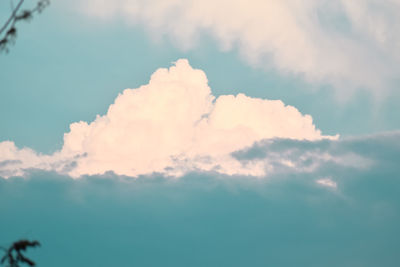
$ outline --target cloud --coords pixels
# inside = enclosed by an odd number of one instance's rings
[[[237,50],[244,59],[254,66],[265,68],[272,67],[283,73],[289,73],[302,76],[310,82],[333,84],[339,97],[346,98],[357,88],[369,89],[377,96],[385,95],[391,81],[400,75],[397,67],[400,61],[400,16],[400,2],[393,0],[320,1],[310,0],[302,1],[280,0],[265,1],[261,0],[248,1],[242,0],[227,1],[163,0],[123,0],[113,1],[91,0],[78,4],[79,9],[88,15],[107,19],[124,17],[129,23],[143,25],[156,36],[166,36],[179,46],[188,49],[195,47],[204,33],[216,38],[223,50]]]
[[[153,175],[131,179],[110,173],[76,179],[46,171],[30,170],[24,179],[17,177],[6,179],[0,178],[0,226],[3,246],[19,238],[39,239],[43,247],[28,253],[40,266],[173,266],[321,266],[331,267],[342,266],[379,266],[396,267],[400,259],[398,227],[400,222],[399,163],[400,150],[394,141],[400,141],[400,133],[334,142],[330,141],[316,142],[286,140],[276,141],[265,154],[272,150],[287,153],[285,147],[300,150],[305,153],[319,150],[337,155],[352,152],[374,160],[373,168],[359,168],[355,166],[344,166],[339,162],[326,162],[312,172],[281,172],[270,175],[268,179],[251,179],[211,173],[189,173],[179,179],[169,179],[162,175]],[[337,188],[325,187],[315,183],[316,179],[329,179],[337,183]],[[257,158],[264,158],[258,153]]]
[[[212,171],[232,175],[241,175],[264,176],[266,167],[264,162],[251,162],[243,164],[232,156],[233,152],[252,146],[254,142],[266,139],[281,138],[304,140],[337,139],[339,136],[324,136],[314,125],[310,115],[303,115],[294,107],[285,105],[282,101],[261,99],[248,97],[243,94],[214,97],[207,83],[207,77],[203,71],[191,68],[187,60],[181,59],[168,69],[159,69],[152,76],[148,84],[136,89],[126,89],[117,97],[104,116],[99,116],[92,122],[79,121],[70,125],[70,131],[64,135],[64,144],[61,150],[52,155],[39,155],[27,148],[17,149],[12,142],[1,142],[0,160],[19,160],[21,163],[2,166],[4,176],[21,175],[22,169],[33,168],[56,171],[74,176],[100,174],[110,171],[122,175],[135,176],[156,173],[163,173],[174,176],[181,176],[190,171]]]
[[[133,266],[247,266],[250,262],[252,266],[397,266],[399,261],[397,232],[400,221],[400,203],[399,186],[400,131],[368,136],[330,140],[263,139],[246,148],[230,154],[241,166],[262,164],[269,171],[258,179],[235,173],[233,176],[215,171],[194,170],[177,179],[170,179],[167,172],[141,175],[135,179],[110,172],[100,175],[84,176],[77,180],[61,174],[62,164],[54,164],[61,170],[47,171],[32,169],[23,169],[24,177],[0,178],[0,229],[7,229],[2,236],[4,245],[19,238],[38,239],[43,245],[32,257],[42,266]],[[10,142],[3,142],[1,151],[10,153],[7,160],[1,160],[0,169],[23,163],[25,158],[44,157],[26,149],[19,150]],[[79,163],[80,158],[73,158],[64,163],[78,162],[76,166],[70,166],[68,170],[73,170]]]
[[[333,188],[336,189],[337,187],[337,183],[335,182],[330,178],[322,178],[317,180],[316,179],[316,183],[322,186],[327,187]]]
[[[51,170],[51,163],[56,161],[57,156],[52,157],[52,156],[39,155],[33,150],[29,148],[24,148],[20,149],[16,147],[14,143],[10,141],[4,141],[0,143],[0,176],[4,177],[15,176],[20,176],[24,174],[24,169],[35,168],[46,170]]]

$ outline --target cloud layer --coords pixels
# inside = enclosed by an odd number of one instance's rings
[[[244,166],[254,162],[264,162],[269,168],[268,179],[250,179],[246,176],[233,176],[204,171],[187,173],[179,179],[168,179],[165,174],[153,174],[132,179],[110,173],[73,179],[53,171],[33,170],[24,170],[24,177],[0,178],[0,229],[6,229],[2,235],[2,245],[6,246],[18,238],[37,239],[44,245],[39,249],[28,253],[41,266],[228,266],[350,266],[378,266],[397,267],[400,259],[398,249],[400,242],[398,231],[400,220],[400,179],[400,131],[377,135],[337,140],[324,139],[320,140],[270,139],[261,140],[250,147],[234,152],[231,156]],[[0,162],[1,168],[22,163],[15,158],[22,157],[37,157],[54,169],[57,165],[27,149],[17,150],[11,142],[3,142],[0,151],[20,154],[12,160]]]
[[[189,64],[187,60],[181,59],[168,69],[159,69],[152,75],[149,84],[136,89],[126,89],[117,97],[104,116],[98,116],[94,121],[89,123],[81,121],[70,125],[70,131],[64,135],[64,144],[61,150],[50,156],[40,155],[29,149],[19,149],[11,142],[0,142],[0,162],[4,162],[0,168],[4,176],[20,175],[23,168],[38,168],[46,170],[54,170],[74,176],[100,174],[110,171],[122,175],[135,176],[155,173],[164,173],[178,177],[193,170],[210,171],[233,175],[247,175],[260,176],[265,175],[266,167],[265,162],[251,162],[244,165],[230,154],[250,146],[255,142],[265,139],[282,138],[306,140],[334,139],[338,136],[324,136],[313,124],[311,116],[301,114],[295,107],[283,105],[282,101],[251,98],[242,94],[214,97],[207,83],[207,78],[203,71],[194,69]]]
[[[400,2],[396,0],[365,0],[348,1],[342,0],[328,1],[305,0],[300,1],[284,0],[255,0],[250,2],[243,0],[226,1],[164,0],[143,1],[139,0],[121,0],[113,1],[91,0],[78,4],[79,8],[89,15],[107,19],[121,16],[130,23],[143,25],[157,36],[167,36],[180,47],[187,48],[195,47],[203,34],[209,34],[217,40],[223,50],[237,50],[252,65],[260,67],[272,67],[284,73],[297,74],[312,82],[333,84],[338,94],[345,98],[351,94],[351,89],[361,87],[370,89],[376,96],[385,94],[390,82],[398,76],[399,72],[397,67],[400,61],[399,49],[400,45]]]
[[[207,266],[306,266],[321,267],[354,266],[373,267],[378,266],[397,267],[399,262],[400,184],[399,176],[400,170],[400,131],[380,135],[335,141],[265,140],[234,155],[242,162],[268,159],[277,170],[265,179],[250,179],[246,177],[233,177],[212,172],[204,173],[195,172],[189,173],[179,179],[168,179],[164,176],[155,174],[135,179],[109,174],[72,179],[49,171],[29,170],[25,178],[15,177],[0,180],[0,229],[4,229],[1,244],[5,246],[19,237],[37,239],[44,245],[39,249],[29,251],[29,255],[41,266]],[[303,167],[303,172],[275,160],[280,153],[281,158]]]

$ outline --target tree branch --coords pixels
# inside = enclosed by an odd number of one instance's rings
[[[5,31],[10,23],[14,20],[15,20],[16,15],[18,11],[22,4],[23,4],[24,0],[20,0],[19,2],[12,12],[11,16],[10,16],[6,22],[0,30],[0,35]]]
[[[22,20],[29,21],[34,13],[41,13],[45,7],[49,5],[50,0],[39,0],[34,8],[30,10],[24,10],[20,12],[19,11],[24,1],[25,0],[19,0],[19,1],[15,8],[12,8],[12,12],[10,16],[0,30],[0,52],[4,51],[8,52],[8,45],[15,42],[15,39],[17,35],[17,30],[16,26],[17,22]],[[11,3],[13,7],[13,1],[11,0]]]

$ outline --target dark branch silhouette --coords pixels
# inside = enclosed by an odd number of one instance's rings
[[[25,252],[28,247],[37,247],[41,245],[38,241],[20,240],[15,242],[7,249],[3,248],[2,248],[5,252],[5,257],[4,255],[0,262],[1,265],[5,263],[7,263],[9,267],[19,267],[21,263],[24,263],[29,265],[30,266],[35,266],[35,262],[23,255],[22,253]]]
[[[9,45],[14,44],[17,36],[17,30],[16,25],[21,21],[30,21],[35,13],[40,13],[50,4],[50,0],[39,0],[34,8],[30,9],[20,10],[25,0],[19,0],[18,4],[14,7],[12,7],[12,11],[10,16],[3,25],[0,29],[0,52],[9,52]],[[13,3],[13,1],[10,2]]]

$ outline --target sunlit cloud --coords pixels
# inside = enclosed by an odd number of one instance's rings
[[[170,69],[158,69],[152,76],[148,84],[136,89],[126,89],[117,97],[104,116],[99,116],[92,122],[79,121],[70,125],[70,131],[64,135],[64,144],[61,150],[51,155],[40,155],[27,148],[19,149],[10,141],[1,143],[0,158],[3,162],[18,160],[18,164],[3,164],[3,173],[13,175],[21,175],[21,169],[36,168],[65,172],[73,176],[100,174],[111,171],[121,175],[135,176],[154,173],[163,173],[174,176],[181,176],[190,171],[212,171],[232,175],[264,176],[268,168],[265,161],[254,161],[244,164],[231,155],[234,152],[251,146],[256,142],[266,139],[281,138],[300,140],[338,139],[338,136],[325,136],[314,126],[311,115],[303,115],[295,107],[286,105],[281,100],[271,100],[249,97],[244,94],[213,96],[204,71],[192,68],[187,60],[182,59],[177,61]]]

